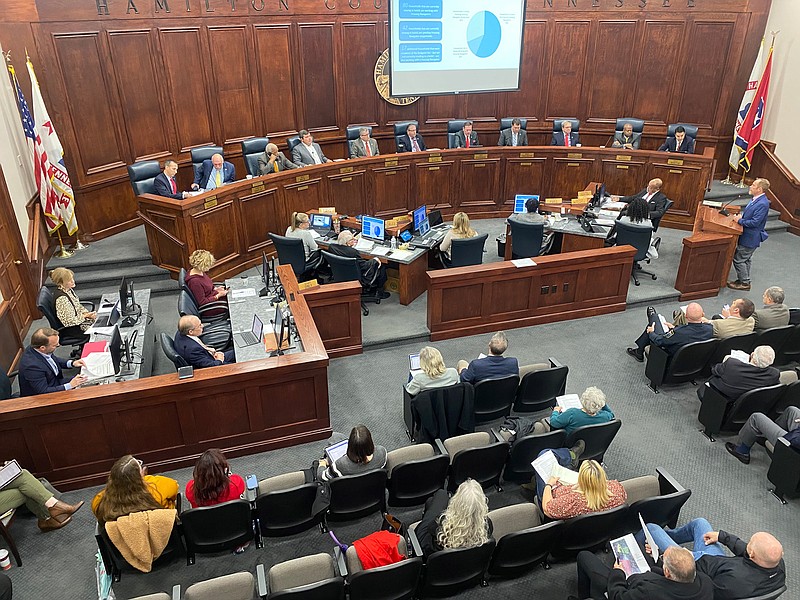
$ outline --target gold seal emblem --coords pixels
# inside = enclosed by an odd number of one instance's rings
[[[374,80],[376,88],[380,96],[386,101],[394,105],[402,106],[409,105],[417,101],[420,97],[403,97],[399,98],[390,96],[389,89],[389,77],[388,73],[389,51],[387,47],[379,56],[374,69]]]

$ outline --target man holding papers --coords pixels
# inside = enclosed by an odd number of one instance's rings
[[[707,386],[713,387],[722,394],[732,403],[745,393],[758,388],[776,385],[780,382],[780,371],[771,366],[775,359],[775,352],[769,345],[757,346],[749,356],[749,361],[741,360],[734,355],[728,356],[720,363],[713,366],[711,370],[712,375],[705,385],[698,386],[697,391],[698,398],[702,401]]]
[[[28,396],[68,390],[78,386],[85,382],[86,378],[81,375],[77,375],[68,382],[64,382],[63,369],[83,366],[83,360],[65,360],[55,355],[54,351],[59,347],[59,335],[56,330],[49,328],[40,328],[32,334],[30,346],[24,351],[19,368],[19,383],[21,396]]]
[[[628,347],[626,352],[639,362],[644,362],[644,349],[652,343],[664,349],[668,354],[673,355],[681,347],[689,343],[711,339],[714,333],[712,325],[708,322],[704,322],[704,315],[702,307],[697,303],[692,302],[688,305],[685,313],[687,324],[676,326],[669,323],[662,323],[654,308],[649,305],[647,312],[649,323],[642,335],[635,341],[635,347]]]

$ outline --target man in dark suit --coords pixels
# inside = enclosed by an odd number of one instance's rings
[[[184,191],[179,193],[175,177],[178,170],[178,163],[173,160],[166,160],[164,164],[164,168],[161,174],[157,175],[154,180],[154,194],[164,197],[175,199],[185,199],[189,194]]]
[[[636,346],[627,348],[626,352],[640,362],[644,362],[644,349],[652,343],[662,348],[671,356],[681,347],[689,343],[711,339],[713,335],[713,328],[711,324],[703,322],[704,313],[702,307],[697,303],[692,302],[687,307],[685,316],[687,324],[677,326],[667,323],[665,331],[655,310],[652,306],[647,307],[647,312],[649,324],[643,333],[635,342]]]
[[[86,381],[86,377],[78,374],[65,384],[62,369],[84,366],[83,360],[65,360],[55,355],[54,351],[59,347],[59,335],[56,330],[49,328],[40,328],[34,332],[31,338],[31,343],[24,352],[20,363],[18,376],[21,396],[29,396],[67,390],[77,387]]]
[[[191,315],[185,315],[179,320],[178,331],[175,336],[174,345],[176,352],[190,365],[195,368],[202,368],[235,363],[234,351],[220,352],[206,345],[200,340],[203,330],[203,324],[197,316]]]
[[[398,152],[410,152],[423,151],[427,149],[422,136],[418,134],[416,125],[412,123],[407,128],[406,133],[399,138],[398,145]]]
[[[327,251],[332,254],[348,258],[356,258],[360,274],[360,282],[364,288],[378,287],[380,299],[388,298],[391,295],[383,289],[387,279],[386,269],[377,256],[372,259],[368,260],[363,259],[358,251],[355,247],[357,241],[351,231],[345,230],[338,235],[337,242],[329,245]]]
[[[647,187],[636,194],[623,197],[612,197],[615,201],[619,201],[627,204],[637,198],[643,198],[648,204],[650,220],[656,222],[662,218],[665,212],[668,199],[666,195],[660,190],[663,184],[662,180],[658,178],[654,178],[648,182]]]
[[[295,169],[300,167],[286,158],[274,143],[268,143],[263,154],[258,159],[258,167],[260,175],[265,175],[270,173],[279,172],[289,169]]]
[[[468,363],[464,360],[460,360],[457,365],[457,371],[459,372],[461,381],[476,384],[485,379],[505,377],[511,375],[519,375],[519,367],[517,358],[502,356],[508,346],[508,341],[504,332],[498,331],[492,337],[488,347],[489,355],[482,358],[475,359]]]
[[[225,184],[235,182],[235,168],[233,164],[223,160],[222,154],[214,154],[211,159],[204,160],[201,167],[196,174],[192,188],[194,190],[202,189],[209,190],[218,188]]]
[[[466,121],[462,129],[454,134],[455,142],[455,148],[467,148],[480,147],[481,145],[478,139],[477,133],[473,131],[473,125],[472,121]]]
[[[556,146],[562,146],[573,147],[580,144],[579,135],[577,132],[572,132],[572,122],[566,119],[562,121],[560,132],[555,132],[552,134],[551,145]]]
[[[513,118],[511,128],[502,130],[498,142],[498,146],[529,146],[528,141],[527,132],[521,129],[521,120],[518,118]]]
[[[727,357],[720,363],[713,366],[711,370],[712,375],[705,385],[698,386],[697,391],[698,398],[702,401],[707,386],[711,386],[721,393],[732,403],[745,393],[758,388],[776,385],[780,382],[780,372],[775,368],[771,366],[775,359],[775,351],[769,346],[763,345],[755,348],[751,354],[747,363],[731,357]]]
[[[754,251],[769,237],[764,228],[768,216],[770,203],[766,195],[770,185],[769,181],[764,178],[756,178],[748,190],[753,197],[740,214],[733,216],[737,223],[742,226],[743,230],[739,237],[733,260],[733,265],[737,274],[737,279],[727,284],[730,289],[750,291],[750,268]]]
[[[311,134],[307,130],[303,129],[298,133],[302,143],[296,145],[292,151],[292,161],[296,164],[301,166],[319,164],[331,162],[324,154],[319,144],[315,143]]]
[[[659,147],[658,151],[663,151],[677,153],[694,153],[695,144],[695,140],[686,135],[684,126],[678,126],[675,130],[675,137],[668,137],[664,143]]]

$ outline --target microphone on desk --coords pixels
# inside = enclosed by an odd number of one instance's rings
[[[613,139],[615,135],[616,134],[611,134],[608,139],[605,145],[605,146],[609,146],[613,147]]]
[[[726,209],[732,202],[736,200],[736,198],[733,198],[722,206],[719,210],[718,213],[724,216],[730,216],[730,212]]]

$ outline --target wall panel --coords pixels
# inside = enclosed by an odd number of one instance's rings
[[[343,23],[341,27],[343,54],[346,58],[343,67],[344,80],[340,82],[344,101],[343,108],[346,124],[372,124],[378,122],[378,103],[380,99],[376,92],[373,79],[373,71],[377,56],[378,23],[373,22]]]
[[[337,64],[337,58],[334,54],[333,34],[334,24],[301,24],[299,28],[300,44],[300,57],[302,57],[303,95],[303,128],[309,129],[320,128],[335,128],[337,124],[336,117],[337,113],[336,90],[334,74],[331,64]]]
[[[639,54],[639,63],[633,79],[635,83],[635,91],[631,114],[643,119],[664,123],[672,122],[670,111],[671,100],[676,92],[676,87],[680,88],[682,82],[676,78],[678,72],[679,64],[677,60],[685,33],[685,23],[681,21],[649,21],[644,24],[644,30],[638,46],[646,50]]]
[[[594,49],[591,59],[593,68],[589,72],[586,92],[587,102],[586,112],[588,121],[616,122],[616,118],[626,113],[628,94],[631,88],[633,74],[631,64],[635,54],[631,52],[620,52],[620,48],[636,38],[636,21],[597,21],[594,38]]]
[[[544,68],[545,45],[546,21],[527,21],[525,26],[522,59],[522,72],[519,91],[505,93],[505,114],[500,116],[523,116],[529,119],[529,126],[533,125],[534,119],[541,116],[541,112],[543,92],[546,88],[547,77]]]
[[[287,24],[264,25],[258,24],[254,26],[256,75],[258,79],[259,96],[262,100],[261,109],[263,111],[264,133],[269,136],[279,132],[295,132],[296,105],[297,99],[295,91],[296,83],[293,76],[292,54],[290,41],[291,25]]]
[[[548,58],[549,62],[548,94],[546,104],[546,114],[548,118],[565,117],[582,114],[583,84],[586,66],[590,27],[590,21],[554,21],[550,29]]]

